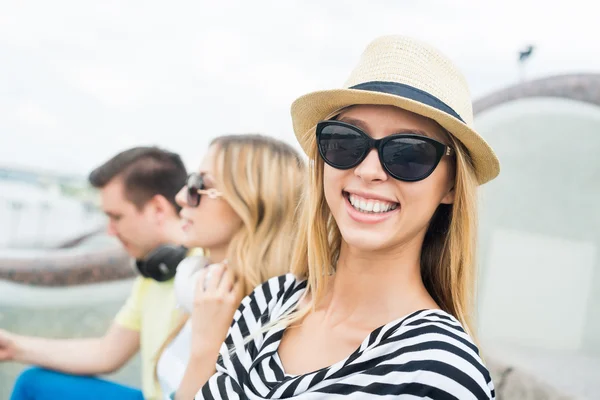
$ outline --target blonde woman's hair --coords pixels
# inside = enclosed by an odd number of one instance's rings
[[[242,227],[234,236],[230,242],[227,254],[228,263],[245,283],[245,293],[249,294],[253,289],[270,278],[289,272],[289,262],[296,235],[296,213],[305,176],[305,162],[297,151],[282,141],[259,135],[233,135],[216,138],[211,144],[217,148],[215,178],[220,184],[225,199],[241,219],[243,223]]]
[[[235,271],[239,279],[243,282],[245,294],[250,294],[253,289],[269,279],[289,272],[289,262],[296,238],[297,218],[297,209],[305,177],[305,162],[301,155],[291,146],[279,140],[265,136],[253,134],[219,136],[210,143],[216,150],[215,163],[213,173],[225,200],[242,220],[242,226],[229,243],[227,254],[228,265]],[[184,315],[157,354],[156,361],[167,346],[177,335],[189,318]]]
[[[449,134],[451,145],[455,150],[455,199],[452,205],[440,204],[431,221],[423,243],[421,255],[421,276],[427,290],[439,307],[459,320],[469,334],[475,337],[473,327],[473,304],[476,278],[475,251],[477,225],[476,192],[477,184],[472,161],[463,145]],[[339,257],[342,237],[325,199],[323,180],[324,164],[318,153],[315,135],[311,147],[307,188],[302,197],[297,243],[292,259],[291,271],[298,279],[307,279],[307,289],[303,296],[310,299],[304,307],[294,309],[277,321],[270,323],[266,329],[275,326],[290,326],[300,321],[323,297],[329,281]]]

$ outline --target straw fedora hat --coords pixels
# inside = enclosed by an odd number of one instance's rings
[[[291,111],[295,134],[304,151],[309,155],[316,142],[315,128],[319,121],[332,118],[345,107],[362,104],[395,106],[429,118],[437,122],[462,143],[468,150],[472,159],[479,184],[487,182],[499,175],[499,162],[494,152],[482,137],[474,130],[472,104],[466,80],[453,63],[435,48],[411,38],[402,36],[385,36],[376,39],[368,45],[359,62],[342,89],[327,90],[310,93],[299,98],[292,104]]]

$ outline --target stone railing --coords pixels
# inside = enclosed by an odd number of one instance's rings
[[[131,259],[116,240],[109,240],[97,246],[79,246],[84,239],[80,238],[67,245],[71,247],[39,250],[34,249],[20,250],[0,250],[0,279],[16,283],[37,286],[69,286],[121,280],[129,278],[135,275]]]
[[[524,82],[492,93],[476,100],[473,105],[473,110],[475,115],[493,107],[518,99],[537,97],[554,97],[574,100],[597,105],[600,105],[600,74],[569,74],[548,77]]]

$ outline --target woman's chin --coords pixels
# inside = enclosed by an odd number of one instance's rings
[[[190,232],[186,232],[183,236],[183,246],[189,249],[194,248],[202,247],[204,246],[200,246],[197,240],[195,240],[194,236],[189,233]]]
[[[342,232],[342,239],[349,248],[363,252],[371,252],[383,249],[389,246],[388,239],[390,238],[379,234],[379,232],[375,233],[367,233],[361,230],[349,229]]]

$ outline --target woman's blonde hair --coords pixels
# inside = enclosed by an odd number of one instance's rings
[[[475,252],[477,224],[476,194],[477,182],[472,161],[463,145],[449,133],[451,145],[455,150],[455,179],[454,183],[455,199],[452,205],[440,204],[431,221],[423,243],[421,255],[421,276],[427,290],[439,307],[459,320],[470,334],[474,337],[472,312],[476,279],[475,268]],[[298,278],[307,280],[307,288],[303,297],[311,299],[305,307],[295,309],[270,325],[290,326],[300,321],[324,296],[330,277],[333,273],[339,256],[342,238],[340,232],[325,200],[323,179],[324,163],[318,153],[315,135],[313,136],[309,158],[309,168],[307,188],[302,197],[297,243],[292,258],[291,272]]]
[[[254,288],[271,278],[289,272],[289,262],[296,237],[297,219],[297,210],[305,175],[305,162],[299,152],[289,145],[277,139],[255,134],[219,136],[210,143],[216,150],[213,175],[225,200],[242,220],[242,226],[229,243],[227,254],[228,266],[232,267],[244,285],[244,293],[249,294]],[[186,322],[188,317],[184,315],[158,352],[156,361],[168,344],[175,338]]]
[[[241,219],[243,223],[242,227],[233,237],[228,247],[227,260],[245,284],[245,293],[249,294],[254,288],[272,277],[289,272],[289,262],[296,235],[296,213],[305,176],[305,163],[298,152],[282,141],[259,135],[233,135],[216,138],[211,144],[217,147],[215,178],[220,184],[225,199]]]

